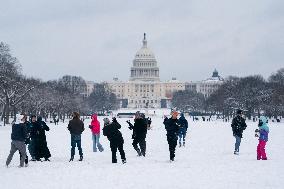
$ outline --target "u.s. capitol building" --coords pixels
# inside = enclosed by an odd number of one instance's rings
[[[147,43],[146,34],[144,34],[143,43],[142,48],[137,52],[133,61],[133,64],[130,70],[130,77],[129,81],[121,81],[117,78],[114,78],[112,82],[106,82],[112,91],[117,97],[120,100],[122,108],[166,108],[171,106],[171,102],[172,96],[175,91],[182,90],[194,90],[201,93],[206,97],[207,97],[216,90],[222,84],[223,80],[218,74],[216,70],[213,73],[212,77],[206,80],[198,82],[183,82],[179,81],[175,78],[164,82],[160,81],[158,64],[154,54],[148,47]]]

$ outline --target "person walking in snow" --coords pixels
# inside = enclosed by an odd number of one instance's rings
[[[90,124],[89,128],[90,128],[92,133],[93,147],[93,152],[97,152],[97,147],[100,152],[104,151],[104,149],[102,145],[101,145],[99,140],[100,138],[100,123],[97,118],[97,114],[93,114],[91,118],[92,118],[91,124]]]
[[[257,146],[257,160],[267,160],[267,158],[265,148],[266,144],[268,140],[269,129],[268,124],[267,126],[268,121],[265,116],[260,116],[259,122],[258,125],[259,129],[256,130],[256,137],[259,137],[259,142]]]
[[[170,161],[174,161],[175,155],[175,150],[177,145],[178,135],[179,130],[180,126],[179,120],[177,119],[178,115],[178,112],[174,110],[173,110],[171,114],[172,117],[170,118],[165,117],[163,124],[165,125],[165,128],[167,132],[167,140],[169,145],[170,157]]]
[[[187,132],[188,126],[188,122],[185,118],[183,113],[181,113],[181,115],[179,119],[180,126],[179,129],[178,138],[179,136],[179,147],[183,146],[181,145],[185,146],[185,140]]]
[[[26,156],[26,148],[25,141],[27,137],[27,133],[28,133],[26,125],[24,124],[25,120],[25,115],[16,115],[16,121],[13,123],[12,128],[11,139],[12,139],[10,152],[7,158],[6,162],[6,166],[8,167],[12,159],[15,152],[18,151],[19,151],[21,156],[20,163],[19,167],[24,167],[25,160]]]
[[[72,117],[73,115],[73,119],[69,121],[68,128],[69,132],[70,130],[71,138],[71,157],[69,161],[69,162],[74,160],[75,152],[75,150],[76,144],[78,149],[80,157],[79,161],[82,161],[83,159],[83,151],[81,145],[81,135],[85,128],[84,129],[84,124],[80,119],[80,114],[77,112],[73,112]]]
[[[103,135],[107,137],[110,142],[110,146],[112,153],[112,163],[117,163],[117,157],[116,155],[117,149],[120,153],[122,163],[126,163],[126,159],[125,154],[123,147],[124,141],[121,132],[118,130],[122,127],[121,126],[117,121],[115,117],[112,119],[112,123],[109,122],[111,121],[107,118],[104,118],[103,120],[104,122]]]
[[[129,129],[132,130],[133,128],[133,134],[132,136],[133,142],[132,144],[138,155],[139,156],[144,156],[145,158],[146,152],[146,139],[148,124],[148,118],[147,120],[141,115],[139,111],[138,110],[135,114],[134,124],[133,126],[129,120],[127,122],[129,125]],[[139,148],[138,146],[139,143]]]
[[[245,122],[245,120],[242,116],[243,113],[241,109],[237,110],[237,115],[232,121],[231,128],[232,126],[233,135],[235,138],[236,139],[235,146],[234,154],[237,155],[239,154],[239,149],[241,141],[243,131],[245,130],[247,126]]]

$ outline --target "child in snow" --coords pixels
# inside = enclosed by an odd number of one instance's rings
[[[92,132],[93,146],[93,152],[97,152],[97,146],[98,148],[98,149],[101,153],[104,150],[102,146],[99,141],[100,137],[100,123],[97,118],[97,114],[93,114],[91,118],[92,118],[91,125],[88,127],[90,128]]]
[[[259,142],[257,148],[257,160],[267,160],[267,158],[265,150],[266,143],[268,140],[268,138],[269,128],[267,124],[268,120],[263,116],[261,116],[259,120],[259,124],[258,125],[259,129],[256,130],[256,137],[259,137]]]
[[[28,133],[26,125],[24,124],[25,122],[25,115],[18,115],[16,116],[16,120],[13,124],[12,127],[11,140],[12,138],[10,153],[8,157],[6,162],[6,166],[8,167],[12,159],[15,152],[18,151],[19,151],[21,156],[20,163],[19,167],[24,167],[25,160],[26,156],[26,148],[25,141],[27,137],[27,133]]]
[[[110,142],[110,146],[112,153],[112,163],[117,163],[117,159],[116,154],[118,148],[119,151],[121,156],[122,162],[122,163],[126,163],[126,159],[124,149],[123,151],[123,147],[124,141],[121,132],[118,130],[122,127],[121,126],[117,121],[115,117],[114,116],[112,123],[109,122],[111,121],[107,118],[104,118],[103,120],[104,122],[103,135],[107,137]]]

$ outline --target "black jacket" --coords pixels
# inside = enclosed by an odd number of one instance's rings
[[[166,131],[167,131],[167,136],[168,138],[172,138],[177,140],[178,133],[180,126],[179,120],[178,119],[174,119],[170,118],[171,119],[165,118],[163,123],[164,123]]]
[[[13,140],[25,142],[28,133],[26,124],[22,123],[18,123],[20,124],[13,124],[12,127],[11,139]]]
[[[112,122],[111,124],[104,126],[103,131],[103,135],[106,136],[107,136],[108,140],[111,142],[123,143],[123,138],[121,132],[118,130],[122,127],[121,126],[118,122]]]
[[[235,136],[242,137],[243,130],[245,130],[247,126],[245,122],[245,119],[240,116],[236,116],[232,121],[231,128],[232,126],[233,135]]]
[[[146,138],[147,130],[147,124],[146,119],[140,118],[138,119],[136,119],[134,123],[133,132],[133,138]]]
[[[188,122],[185,118],[185,116],[184,118],[183,116],[179,118],[180,127],[180,131],[182,129],[186,131],[188,127]]]
[[[32,122],[31,125],[31,130],[30,134],[32,139],[35,139],[46,140],[46,138],[45,131],[49,131],[50,130],[49,128],[44,121],[35,121],[37,122]]]
[[[69,121],[68,128],[68,129],[70,132],[70,134],[80,135],[84,131],[85,127],[84,129],[84,124],[81,120],[77,118],[73,118],[73,119]]]

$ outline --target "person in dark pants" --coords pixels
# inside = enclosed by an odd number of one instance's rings
[[[104,118],[103,120],[104,122],[103,135],[107,137],[110,142],[110,146],[112,153],[112,163],[117,163],[117,158],[116,154],[117,150],[120,152],[121,160],[122,158],[122,163],[126,163],[126,159],[125,154],[123,147],[124,141],[121,132],[118,130],[122,127],[121,126],[117,121],[115,117],[114,116],[112,123],[109,122],[111,121],[107,118]]]
[[[50,129],[42,119],[41,117],[38,117],[37,121],[33,121],[35,120],[35,117],[32,118],[31,137],[31,141],[32,145],[31,148],[32,154],[30,155],[34,156],[32,160],[41,161],[41,158],[44,158],[45,161],[50,161],[49,159],[51,156],[50,152],[47,146],[46,136],[45,131],[49,131]]]
[[[25,141],[27,137],[27,128],[25,124],[24,125],[25,119],[25,115],[17,115],[16,117],[16,121],[13,123],[12,128],[11,139],[12,139],[10,152],[8,158],[7,156],[6,165],[8,167],[13,157],[14,153],[18,150],[19,150],[21,156],[20,163],[19,167],[24,167],[25,160],[26,156],[26,148]]]
[[[129,124],[129,129],[132,130],[133,128],[133,134],[132,136],[133,142],[132,144],[138,155],[139,156],[144,156],[145,158],[146,150],[146,139],[148,124],[148,120],[147,120],[141,115],[139,111],[137,113],[136,111],[134,122],[134,127],[128,119],[127,123]],[[138,146],[139,143],[139,148]]]
[[[245,122],[245,120],[242,116],[243,113],[242,110],[237,110],[237,115],[232,121],[231,128],[232,126],[233,135],[235,138],[236,139],[235,146],[234,154],[237,155],[239,154],[239,149],[241,141],[243,131],[245,130],[247,126]]]
[[[30,145],[30,139],[31,125],[29,121],[27,121],[27,117],[28,116],[24,115],[24,124],[26,125],[27,131],[27,135],[25,140],[25,144],[28,145]],[[25,166],[28,167],[29,157],[28,159],[28,155],[26,152],[25,162]],[[21,160],[22,156],[19,150],[20,158]]]
[[[188,122],[185,118],[183,113],[181,113],[181,115],[179,119],[180,126],[179,131],[178,138],[179,136],[179,147],[183,146],[181,145],[185,146],[185,140],[187,132],[188,126]]]
[[[165,117],[164,122],[165,128],[167,132],[167,140],[169,145],[170,157],[170,161],[174,161],[175,155],[175,150],[177,145],[178,135],[179,130],[180,126],[179,120],[177,119],[178,115],[178,112],[174,110],[171,114],[172,116],[172,117],[168,119],[169,118]]]
[[[36,161],[35,152],[35,145],[36,141],[35,136],[36,138],[36,132],[34,128],[38,128],[37,123],[38,125],[37,120],[35,115],[31,115],[30,118],[30,141],[28,147],[29,152],[31,156],[31,161]]]
[[[78,149],[80,157],[79,161],[82,161],[83,159],[83,153],[81,145],[81,135],[85,128],[84,127],[84,123],[80,120],[80,116],[78,112],[73,112],[72,117],[73,115],[73,119],[69,121],[68,128],[69,132],[70,130],[71,138],[71,157],[69,161],[69,162],[74,160],[75,152],[75,150],[76,144]]]

